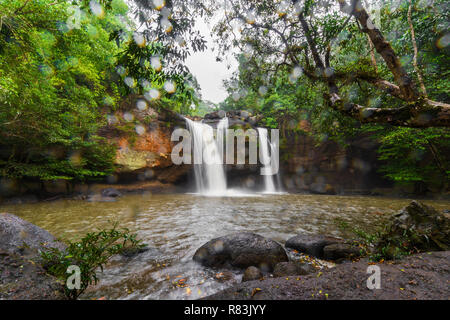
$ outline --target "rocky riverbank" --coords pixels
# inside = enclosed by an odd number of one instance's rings
[[[415,254],[399,261],[386,262],[377,264],[381,271],[381,288],[370,290],[367,285],[367,280],[371,274],[367,272],[369,266],[374,265],[365,259],[355,262],[350,262],[338,265],[333,268],[307,275],[296,275],[245,282],[205,298],[211,300],[290,300],[328,299],[333,300],[358,299],[402,299],[412,300],[419,299],[435,299],[446,300],[450,298],[450,251]]]
[[[242,283],[205,298],[208,299],[242,300],[265,299],[283,300],[312,299],[448,299],[450,295],[449,285],[450,281],[450,218],[447,212],[442,213],[429,206],[413,201],[409,205],[393,216],[376,243],[363,245],[355,240],[348,241],[321,235],[297,235],[287,240],[285,245],[289,258],[281,245],[271,240],[252,233],[237,233],[212,240],[197,250],[193,259],[207,267],[231,268],[244,270]],[[379,267],[379,288],[373,288],[368,283],[374,267]],[[323,259],[337,263],[330,267],[315,259]],[[371,254],[380,262],[372,262],[366,257],[361,256]],[[417,254],[408,255],[417,250],[423,251]]]

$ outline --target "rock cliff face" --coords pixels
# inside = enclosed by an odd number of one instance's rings
[[[280,151],[280,160],[283,177],[283,182],[287,190],[293,190],[325,194],[343,194],[348,193],[377,194],[391,191],[392,183],[384,179],[378,171],[380,163],[377,159],[377,143],[369,136],[360,136],[348,142],[349,146],[345,148],[332,141],[327,141],[319,144],[310,136],[297,134],[286,136],[286,142]]]
[[[175,114],[169,111],[157,111],[153,108],[141,97],[132,95],[123,101],[118,111],[108,116],[108,125],[99,133],[117,146],[117,150],[115,162],[117,166],[116,175],[111,179],[118,183],[125,182],[152,180],[157,180],[164,183],[174,183],[182,181],[191,167],[182,165],[174,165],[171,160],[171,152],[176,142],[171,141],[172,132],[176,128],[185,126],[184,121]]]

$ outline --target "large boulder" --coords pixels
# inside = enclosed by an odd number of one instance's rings
[[[385,231],[381,236],[376,248],[379,252],[384,252],[387,258],[397,258],[406,253],[417,251],[438,251],[450,249],[450,213],[442,213],[431,207],[416,201],[412,201],[409,205],[404,208],[398,213],[393,215]]]
[[[53,277],[48,275],[40,263],[40,258],[39,251],[45,248],[52,247],[64,250],[66,247],[63,243],[58,241],[48,232],[14,215],[6,213],[0,213],[0,300],[5,299],[15,299],[38,300],[47,299],[52,300],[61,299],[65,299],[63,284]]]
[[[285,247],[288,248],[294,249],[298,251],[318,258],[323,258],[324,255],[323,250],[325,246],[333,244],[341,243],[343,240],[331,237],[322,235],[301,235],[301,234],[288,239],[285,244]]]
[[[54,247],[64,251],[65,245],[61,242],[57,241],[50,233],[43,229],[14,215],[6,213],[0,213],[0,250],[6,252],[24,255],[37,255],[38,250],[48,247]]]
[[[288,257],[283,247],[278,243],[272,240],[253,233],[244,232],[240,232],[217,238],[210,241],[205,244],[196,251],[193,257],[194,261],[198,262],[205,266],[210,267],[240,268],[243,269],[252,266],[257,267],[263,271],[271,271],[278,262],[288,261]]]

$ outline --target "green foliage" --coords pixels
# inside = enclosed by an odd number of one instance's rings
[[[0,3],[3,23],[0,28],[0,171],[3,176],[18,178],[28,177],[42,179],[86,179],[107,175],[112,169],[113,150],[105,141],[96,135],[98,128],[106,123],[104,116],[100,111],[105,101],[113,105],[119,99],[117,85],[109,78],[115,62],[115,53],[119,51],[114,43],[109,42],[109,33],[115,29],[123,27],[123,22],[115,16],[126,14],[126,9],[119,0],[112,1],[112,9],[102,16],[97,17],[88,11],[79,11],[78,24],[71,25],[69,21],[73,18],[74,11],[66,1],[30,1],[14,0]]]
[[[69,299],[77,299],[87,288],[90,284],[97,284],[99,280],[97,273],[99,268],[103,272],[104,266],[112,256],[120,253],[126,250],[139,250],[146,246],[141,241],[136,238],[137,234],[131,234],[128,229],[117,229],[118,224],[114,223],[112,228],[86,234],[80,241],[73,242],[69,241],[66,249],[62,251],[56,248],[46,248],[41,253],[43,264],[46,268],[48,273],[58,278],[66,284],[72,273],[67,273],[68,267],[74,265],[79,267],[81,274],[80,288],[69,289],[65,284],[65,293]]]
[[[438,186],[440,190],[447,186],[450,177],[448,168],[450,168],[450,160],[448,156],[450,149],[450,131],[447,129],[431,128],[419,130],[410,128],[396,128],[398,129],[386,130],[381,134],[380,140],[382,144],[379,149],[379,159],[385,161],[382,171],[390,178],[395,181],[404,182],[422,182],[431,186]]]
[[[361,248],[360,250],[361,256],[369,256],[371,261],[379,261],[382,257],[375,250],[381,235],[381,231],[380,230],[373,233],[369,233],[364,230],[357,227],[350,226],[347,222],[339,218],[334,221],[340,229],[345,232],[349,232],[355,237],[354,244],[359,246]]]
[[[309,134],[319,142],[330,140],[336,141],[345,146],[350,138],[369,132],[381,144],[378,151],[381,164],[381,173],[397,183],[415,186],[417,193],[430,189],[435,192],[447,190],[449,183],[449,132],[447,128],[416,129],[412,128],[397,128],[382,124],[362,124],[331,109],[322,95],[328,90],[326,85],[303,75],[292,78],[293,69],[300,66],[312,73],[316,72],[310,65],[313,57],[305,50],[304,38],[296,39],[295,35],[303,30],[294,23],[275,14],[271,1],[257,1],[253,3],[269,27],[253,28],[247,25],[240,40],[234,44],[241,47],[249,45],[253,48],[252,54],[243,54],[238,57],[239,69],[232,79],[225,83],[230,95],[220,107],[226,110],[248,110],[262,116],[261,124],[268,127],[281,129],[282,135]],[[367,37],[351,19],[345,24],[346,17],[331,10],[324,10],[319,19],[308,17],[309,10],[322,10],[320,5],[309,1],[303,14],[308,18],[319,55],[325,56],[329,47],[330,65],[338,83],[340,96],[346,101],[373,108],[388,108],[405,107],[405,102],[395,98],[383,91],[376,89],[369,81],[355,80],[352,75],[363,75],[367,78],[381,78],[396,83],[390,71],[376,52],[376,68],[371,58]],[[444,1],[439,0],[428,6],[413,4],[412,17],[419,51],[418,60],[429,98],[436,101],[449,102],[449,47],[438,47],[437,42],[447,32],[445,26],[450,17]],[[394,11],[389,4],[382,3],[380,7],[380,20],[374,12],[369,12],[398,55],[407,72],[418,81],[412,62],[413,51],[407,16],[409,3],[403,3]],[[270,29],[285,30],[284,39],[290,43],[287,49],[274,39],[278,33]],[[280,64],[281,47],[285,50],[291,50],[295,57],[289,56]],[[226,25],[220,25],[219,32],[223,41],[232,41],[226,35]],[[267,89],[267,93],[257,91],[262,85]],[[306,133],[304,123],[308,124]]]

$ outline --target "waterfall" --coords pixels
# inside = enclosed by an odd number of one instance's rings
[[[213,127],[201,122],[195,122],[185,117],[187,126],[192,138],[194,171],[197,190],[200,194],[209,195],[224,195],[227,190],[226,180],[223,163],[223,155],[224,145],[223,140],[225,132],[228,127],[228,118],[221,119],[217,126],[217,139],[214,139]]]
[[[271,154],[275,153],[275,148],[273,144],[268,141],[268,132],[266,128],[257,128],[258,132],[259,142],[260,153],[259,154],[261,163],[265,166],[263,167],[268,170],[273,168],[273,164],[270,157],[269,152],[269,146]],[[274,181],[274,175],[264,175],[264,193],[273,193],[277,192]]]

